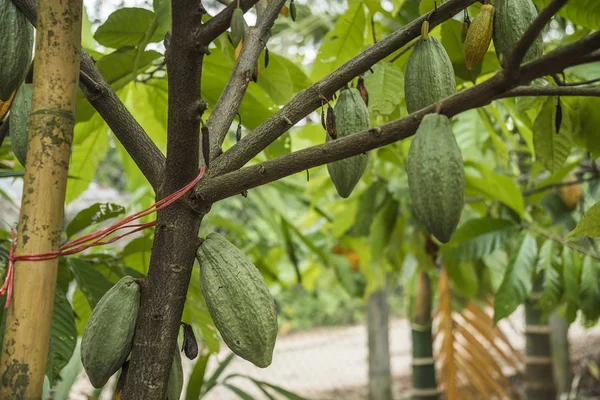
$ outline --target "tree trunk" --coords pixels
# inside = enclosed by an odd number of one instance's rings
[[[532,295],[525,301],[526,343],[525,393],[528,400],[556,400],[556,389],[553,378],[552,352],[550,334],[550,325],[542,320],[542,312],[536,303],[541,293],[541,284],[544,278],[540,277],[534,283],[534,287]]]
[[[415,305],[414,317],[412,325],[412,348],[413,352],[412,367],[412,383],[413,387],[412,400],[435,400],[439,399],[439,395],[437,387],[433,354],[433,344],[431,324],[432,324],[431,313],[432,308],[431,301],[432,296],[430,279],[427,273],[423,272],[419,272],[418,277]]]
[[[81,0],[40,0],[37,27],[35,66],[33,81],[34,86],[30,121],[28,147],[16,249],[16,256],[59,250],[63,225],[64,202],[75,117],[81,43]],[[48,351],[56,282],[58,259],[39,261],[20,261],[16,263],[14,274],[14,297],[8,310],[0,371],[0,399],[40,399],[42,394]]]
[[[568,335],[568,327],[565,317],[561,315],[556,311],[551,315],[549,322],[551,332],[550,336],[551,342],[552,355],[554,370],[554,379],[557,389],[559,395],[570,394],[571,382],[573,377],[571,368]]]
[[[389,328],[388,323],[389,307],[387,299],[387,284],[386,287],[370,294],[368,301],[367,321],[368,329],[369,369],[369,400],[392,400],[392,382],[390,366],[389,341]]]

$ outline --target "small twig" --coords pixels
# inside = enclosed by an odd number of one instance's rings
[[[376,44],[377,42],[376,32],[374,16],[371,16],[371,26],[373,39],[373,43]]]
[[[407,52],[414,47],[417,42],[418,41],[415,41],[410,44],[402,49],[402,51],[401,51],[392,58],[388,61],[392,63],[395,61]]]
[[[577,86],[581,86],[594,84],[600,82],[600,78],[594,78],[596,79],[585,80],[587,81],[569,82],[563,82],[563,86],[572,87]]]
[[[600,260],[600,255],[595,252],[589,250],[572,242],[566,241],[561,237],[550,233],[540,228],[528,223],[522,222],[521,224],[522,228],[527,230],[537,235],[553,241],[578,252],[585,255],[589,256],[597,260]]]
[[[495,99],[512,97],[533,96],[570,96],[593,97],[600,97],[600,88],[589,86],[591,87],[561,86],[521,86],[508,91],[497,96]]]
[[[536,18],[527,29],[522,37],[517,44],[508,61],[506,67],[506,73],[509,75],[519,75],[515,74],[529,49],[536,39],[541,33],[546,24],[559,10],[568,0],[553,0]]]

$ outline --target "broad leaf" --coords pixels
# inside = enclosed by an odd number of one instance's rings
[[[53,400],[69,400],[69,393],[72,387],[75,383],[83,367],[82,364],[80,350],[80,341],[76,347],[70,360],[66,366],[61,370],[60,374],[61,380],[52,388],[54,396]]]
[[[366,20],[364,10],[364,6],[362,2],[358,2],[339,17],[333,29],[328,32],[324,38],[314,63],[313,69],[311,77],[315,81],[322,78],[333,70],[360,53],[363,49]]]
[[[79,212],[68,225],[65,231],[68,238],[70,238],[77,233],[93,225],[116,217],[124,213],[125,209],[121,205],[110,203],[96,203]]]
[[[592,321],[597,320],[600,316],[600,262],[589,255],[584,258],[581,276],[580,299],[580,303],[581,309],[587,319]]]
[[[536,158],[545,168],[551,172],[558,171],[563,165],[571,150],[573,123],[572,124],[570,109],[565,101],[561,99],[561,112],[562,116],[559,133],[556,129],[557,107],[558,103],[556,97],[549,97],[544,104],[533,125],[533,136]]]
[[[472,219],[459,226],[449,242],[442,247],[441,253],[446,261],[466,261],[479,259],[491,253],[495,250],[502,247],[506,239],[517,227],[514,223],[508,220],[489,218]]]
[[[542,308],[547,313],[552,312],[561,302],[563,291],[563,283],[560,269],[560,265],[558,261],[558,246],[553,240],[546,240],[542,245],[540,249],[537,270],[543,274],[542,291],[541,296],[538,302]]]
[[[391,234],[395,224],[399,206],[398,202],[389,197],[382,209],[375,215],[371,229],[369,240],[372,256],[372,262],[376,264],[380,262],[384,254],[384,250],[388,245]]]
[[[568,247],[563,247],[562,260],[564,286],[565,290],[566,308],[565,318],[566,318],[568,324],[572,323],[576,318],[579,307],[580,286],[579,282],[582,266],[582,261],[578,252],[572,250]]]
[[[479,287],[479,281],[475,265],[471,262],[459,262],[457,263],[449,263],[446,265],[450,279],[453,284],[453,288],[468,298],[471,298],[477,294]]]
[[[510,315],[527,297],[532,289],[532,281],[537,259],[537,245],[536,240],[532,235],[528,233],[524,235],[519,248],[508,269],[501,285],[496,294],[494,304],[494,321],[496,322]]]
[[[202,387],[204,383],[204,379],[207,365],[211,355],[211,353],[207,351],[203,351],[197,361],[195,365],[189,378],[186,396],[186,400],[198,400],[201,394]]]
[[[600,29],[600,3],[596,0],[579,0],[567,2],[558,13],[559,15],[568,19],[576,25],[580,25],[593,30]],[[534,0],[535,4],[542,8],[546,7],[550,4],[551,0]]]
[[[286,63],[284,62],[285,58],[270,51],[269,54],[269,63],[267,68],[263,68],[264,64],[264,51],[259,60],[260,72],[258,80],[258,84],[267,92],[275,104],[283,105],[290,101],[294,93],[294,82]]]
[[[587,150],[592,153],[592,158],[598,158],[600,155],[600,135],[598,135],[598,126],[600,126],[600,113],[597,111],[600,110],[600,98],[588,97],[584,100],[580,101],[579,117],[581,125],[577,136],[582,140]]]
[[[74,140],[69,167],[69,175],[76,177],[67,180],[66,203],[70,203],[85,191],[89,186],[96,174],[97,167],[107,150],[109,145],[108,127],[99,114],[95,114],[93,118],[85,122],[80,122],[75,125],[74,134]]]
[[[365,76],[364,80],[369,96],[369,110],[372,115],[382,115],[386,116],[392,114],[397,107],[401,104],[403,98],[400,94],[404,93],[404,75],[400,67],[392,63],[380,63],[373,66],[373,73]]]
[[[171,0],[153,0],[153,9],[159,24],[165,32],[171,29]]]
[[[48,357],[46,365],[46,374],[52,387],[60,377],[60,372],[67,364],[71,358],[77,342],[77,331],[73,311],[65,295],[61,290],[57,290],[55,295],[50,336],[50,340]]]
[[[565,238],[565,239],[576,236],[587,236],[593,238],[600,237],[600,202],[598,202],[588,210],[585,214],[581,219],[577,225]]]
[[[114,284],[105,277],[91,264],[76,258],[68,258],[68,264],[76,279],[78,287],[86,298],[91,309],[93,309],[104,294],[109,289],[110,289]]]
[[[135,47],[144,39],[147,29],[155,19],[155,15],[152,11],[140,8],[121,8],[113,12],[103,24],[99,26],[95,33],[94,37],[101,45],[112,48],[119,48],[129,46]],[[160,41],[164,38],[166,31],[159,27],[149,39],[149,42],[156,42]]]
[[[515,211],[518,215],[522,217],[524,213],[524,200],[519,188],[512,178],[495,173],[492,169],[482,164],[478,164],[470,163],[475,166],[482,177],[480,178],[475,176],[471,173],[467,171],[466,178],[466,188],[477,194],[481,195],[491,200],[499,201]]]

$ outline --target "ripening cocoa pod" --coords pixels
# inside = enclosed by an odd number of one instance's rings
[[[580,202],[582,197],[582,188],[580,183],[575,183],[579,181],[576,175],[571,173],[563,181],[563,183],[573,183],[573,184],[559,187],[559,192],[560,198],[562,202],[567,210],[572,211],[576,209]]]
[[[465,57],[467,70],[470,71],[482,61],[489,47],[492,37],[494,16],[495,10],[493,5],[489,4],[482,5],[478,14],[474,19],[467,32],[465,42]]]
[[[233,46],[237,47],[239,43],[243,40],[245,32],[246,27],[244,19],[243,10],[240,8],[236,8],[232,14],[231,25],[231,34],[230,36]]]

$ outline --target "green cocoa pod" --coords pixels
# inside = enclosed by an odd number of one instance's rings
[[[450,59],[442,44],[436,37],[429,36],[425,40],[419,39],[414,47],[407,64],[405,75],[405,96],[406,106],[409,113],[419,110],[456,93],[456,86],[452,64]]]
[[[16,157],[23,166],[25,166],[28,144],[29,123],[30,119],[33,84],[24,84],[19,87],[11,108],[10,115],[9,130],[11,141],[12,150]]]
[[[246,27],[244,19],[243,10],[240,8],[236,8],[232,14],[231,25],[231,33],[230,37],[234,48],[237,48],[238,44],[243,40],[245,32]]]
[[[216,233],[211,233],[198,249],[197,254],[200,267],[201,290],[207,305],[208,310],[225,343],[234,353],[263,369],[271,364],[273,351],[278,330],[276,310],[274,301],[260,273],[247,256],[222,236]]]
[[[115,285],[105,293],[93,310],[84,331],[81,344],[81,356],[82,362],[90,381],[94,387],[99,388],[103,387],[111,376],[123,365],[132,349],[133,339],[139,304],[140,291],[138,283],[131,276],[125,276]]]
[[[341,90],[338,100],[334,106],[335,124],[338,139],[368,129],[370,122],[369,111],[361,95],[360,91],[355,88],[345,88]],[[343,198],[349,197],[358,182],[362,176],[368,163],[368,156],[366,153],[327,164],[327,169],[339,195]],[[335,139],[326,134],[326,142]]]
[[[167,400],[179,400],[180,398],[183,386],[183,372],[181,355],[179,350],[176,345],[171,371],[169,376],[167,394]]]
[[[535,7],[531,0],[496,0],[496,11],[494,21],[494,25],[493,40],[496,53],[501,65],[504,65],[510,57],[517,44],[529,26],[537,16],[537,12]],[[540,34],[536,39],[524,57],[523,62],[527,62],[543,56],[543,40]]]
[[[1,51],[0,58],[0,100],[5,101],[9,99],[12,94],[19,86],[25,77],[31,61],[33,45],[33,27],[26,18],[24,14],[19,10],[11,0],[0,0],[0,47]]]
[[[411,144],[406,167],[413,211],[418,220],[422,223],[429,233],[433,234],[439,241],[445,243],[449,241],[459,222],[464,204],[465,178],[463,162],[461,152],[451,130],[450,123],[446,116],[438,114],[428,114],[423,119]]]

